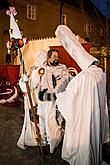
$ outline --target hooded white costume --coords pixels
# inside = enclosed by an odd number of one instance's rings
[[[98,60],[85,51],[85,50],[72,32],[68,27],[63,25],[59,25],[56,30],[55,33],[63,45],[63,46],[70,55],[78,64],[82,70],[82,71],[73,78],[68,85],[66,89],[63,93],[58,93],[56,102],[59,110],[65,119],[66,121],[65,133],[64,138],[62,152],[62,158],[70,163],[70,165],[100,165],[102,158],[102,147],[103,143],[109,140],[108,137],[109,127],[108,112],[106,98],[106,77],[105,73],[103,73],[102,69],[97,67],[96,65],[91,65],[95,62],[98,62]]]
[[[30,119],[30,115],[29,111],[31,108],[30,103],[28,97],[28,95],[26,94],[24,96],[24,108],[25,112],[24,121],[21,134],[17,143],[18,147],[22,148],[20,149],[25,149],[27,145],[28,146],[34,146],[38,145],[37,141],[36,140],[36,130],[35,125]],[[32,70],[29,72],[35,73],[35,68],[39,66],[40,65],[42,65],[44,61],[45,61],[47,56],[47,52],[43,51],[45,50],[41,50],[36,53],[36,57],[34,65],[33,72]],[[20,79],[19,84],[20,87],[23,93],[28,93],[27,92],[25,81],[28,81],[27,76],[25,75],[22,76],[24,77]],[[37,99],[36,94],[34,90],[35,86],[36,88],[35,84],[36,82],[30,85],[31,90],[31,94],[33,105],[34,107],[37,103]],[[29,78],[29,83],[31,83],[32,76]]]
[[[56,104],[54,99],[50,101],[40,101],[38,98],[38,92],[44,89],[48,88],[48,91],[46,92],[53,93],[54,93],[65,78],[69,77],[68,71],[66,70],[65,66],[60,64],[56,66],[52,66],[44,65],[43,63],[45,60],[47,56],[47,53],[43,51],[39,51],[36,56],[36,60],[35,64],[36,66],[34,70],[33,70],[29,80],[30,82],[30,87],[32,94],[33,105],[37,104],[38,105],[37,110],[38,110],[37,114],[39,115],[39,126],[43,145],[46,145],[47,140],[50,146],[50,150],[51,154],[53,152],[55,147],[58,145],[62,138],[63,134],[61,128],[59,128],[56,118]],[[29,112],[30,106],[27,94],[24,98],[25,112],[24,122],[21,135],[17,143],[17,144],[20,148],[25,149],[25,146],[33,146],[37,145],[37,143],[35,139],[36,137],[35,127],[34,123],[30,120]],[[25,83],[20,80],[19,84],[22,90],[22,91],[26,92]],[[56,78],[56,85],[55,89],[53,86],[52,77],[53,73]],[[44,70],[44,74],[43,72],[42,77],[40,77],[39,71],[42,67]],[[45,133],[47,137],[47,139],[46,140]]]

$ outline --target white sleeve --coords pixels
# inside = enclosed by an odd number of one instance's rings
[[[56,98],[57,96],[56,103],[58,107],[59,112],[60,111],[62,115],[65,119],[68,118],[68,113],[67,111],[70,106],[71,108],[74,103],[75,98],[77,93],[78,86],[77,83],[77,79],[73,78],[69,83],[67,86],[65,91],[64,92],[56,93]]]

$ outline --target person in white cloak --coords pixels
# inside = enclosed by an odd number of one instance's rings
[[[39,120],[39,124],[42,140],[42,144],[45,145],[48,143],[50,146],[50,153],[52,153],[53,152],[55,147],[59,144],[63,136],[63,132],[61,129],[61,123],[56,122],[59,121],[60,122],[62,121],[62,117],[60,115],[59,120],[56,119],[56,103],[54,97],[56,92],[58,88],[64,79],[70,77],[70,75],[69,75],[65,65],[59,63],[59,53],[57,50],[53,49],[52,49],[47,52],[47,59],[45,63],[41,66],[37,68],[35,73],[33,74],[31,84],[33,87],[37,87],[38,99],[38,110]],[[43,97],[45,92],[47,92],[46,93],[45,97]]]
[[[62,158],[70,163],[70,165],[100,165],[102,160],[102,146],[105,142],[109,141],[109,124],[107,104],[106,89],[106,76],[102,69],[97,66],[99,61],[88,53],[84,49],[70,29],[64,25],[59,25],[55,32],[56,36],[60,41],[65,49],[69,54],[78,64],[82,70],[82,71],[75,76],[69,83],[66,88],[64,92],[60,92],[56,94],[57,100],[56,98],[56,103],[60,112],[63,116],[66,122],[65,131],[62,150]]]
[[[31,81],[31,74],[35,72],[35,70],[38,66],[44,64],[42,63],[46,60],[47,54],[47,52],[43,50],[41,50],[36,53],[36,57],[35,62],[33,67],[29,72],[27,76],[26,74],[22,75],[22,76],[19,81],[19,85],[21,89],[24,94],[24,111],[25,109],[24,115],[25,113],[24,117],[24,121],[20,137],[19,138],[17,143],[18,147],[20,147],[22,149],[26,149],[27,146],[34,146],[38,145],[38,142],[36,140],[36,130],[35,125],[33,121],[31,121],[30,110],[31,108],[29,100],[27,93],[26,84],[25,82],[28,81],[29,83],[30,88],[31,92],[31,95],[33,106],[36,106],[37,102],[36,96],[35,94],[34,87],[33,87],[30,85]]]
[[[70,77],[66,68],[65,65],[59,64],[59,52],[56,50],[54,50],[53,49],[48,51],[47,55],[47,59],[45,63],[46,64],[37,64],[37,67],[33,70],[31,75],[30,78],[30,86],[32,93],[32,97],[35,104],[36,102],[38,106],[37,109],[37,113],[39,116],[39,125],[41,136],[42,141],[42,145],[46,147],[47,143],[50,145],[50,153],[52,153],[53,152],[55,147],[59,144],[63,136],[63,132],[59,126],[60,126],[56,119],[56,104],[54,98],[54,93],[55,93],[57,89],[65,78]],[[35,129],[33,129],[33,125],[31,121],[30,122],[29,111],[29,106],[27,107],[28,100],[26,97],[25,101],[25,105],[28,110],[28,114],[26,109],[25,114],[25,124],[24,124],[21,136],[18,142],[18,146],[22,148],[26,145],[32,146],[33,145],[37,145],[35,141]],[[43,93],[46,91],[47,94],[45,99],[43,96]],[[62,116],[61,118],[60,122],[62,120]],[[20,82],[21,86],[23,85]]]

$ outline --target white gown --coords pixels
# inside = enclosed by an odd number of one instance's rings
[[[105,73],[103,73],[102,69],[94,65],[92,65],[87,69],[82,71],[71,80],[66,89],[67,90],[62,93],[58,93],[56,102],[59,110],[65,119],[66,120],[66,124],[63,144],[62,153],[62,158],[70,163],[70,165],[100,165],[102,158],[102,144],[107,141],[109,140],[108,135],[109,131],[109,127],[108,112],[106,98],[106,77]]]
[[[37,113],[39,116],[39,126],[41,135],[43,140],[45,141],[45,134],[47,135],[47,139],[50,146],[50,153],[53,153],[55,147],[57,147],[63,136],[63,133],[61,129],[60,129],[56,120],[56,105],[55,101],[40,101],[38,98],[38,94],[39,90],[42,90],[48,88],[48,92],[52,93],[55,92],[60,85],[64,79],[69,77],[69,75],[65,67],[66,66],[59,64],[61,65],[51,67],[43,65],[42,65],[32,72],[32,74],[30,78],[30,88],[32,92],[32,97],[33,105],[38,104],[37,111],[38,109]],[[20,148],[25,149],[27,145],[28,146],[34,146],[38,145],[38,144],[35,139],[36,137],[35,125],[30,119],[29,111],[30,107],[30,103],[29,102],[27,94],[24,98],[24,103],[25,113],[24,122],[21,134],[17,144]],[[45,72],[43,76],[41,81],[38,72],[41,67],[42,69],[42,66],[45,70]],[[52,79],[52,74],[54,74],[57,80],[57,84],[55,88],[53,88]],[[24,83],[20,82],[22,88]],[[43,121],[42,119],[43,117]]]

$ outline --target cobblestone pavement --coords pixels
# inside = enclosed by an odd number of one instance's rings
[[[61,151],[60,147],[56,149],[54,153],[52,154],[47,153],[45,162],[42,159],[38,147],[29,147],[25,150],[20,149],[17,145],[16,145],[20,135],[22,127],[23,121],[23,119],[21,119],[21,115],[23,112],[23,107],[22,103],[18,103],[15,107],[15,105],[11,106],[12,105],[3,106],[5,105],[0,105],[0,165],[68,165],[68,163],[61,159],[61,155],[60,151]]]

